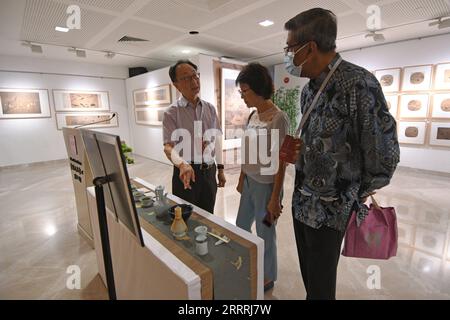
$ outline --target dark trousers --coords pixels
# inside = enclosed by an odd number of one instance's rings
[[[201,169],[199,165],[194,164],[192,165],[195,175],[195,182],[191,182],[191,189],[185,189],[183,184],[179,177],[180,172],[178,168],[174,166],[172,181],[172,193],[177,196],[213,214],[215,203],[217,190],[216,169],[215,165],[207,169]]]
[[[299,221],[293,217],[294,225],[294,229],[301,272],[307,295],[307,300],[335,300],[337,268],[341,250],[341,246],[345,232],[338,231],[334,229],[324,226],[318,229],[314,229]]]

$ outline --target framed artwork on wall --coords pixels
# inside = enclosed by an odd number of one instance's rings
[[[224,149],[241,148],[241,138],[247,123],[248,117],[251,112],[242,99],[237,87],[235,81],[240,71],[226,68],[222,68],[222,79],[221,83],[222,91],[222,107],[221,109],[222,125],[224,141],[223,145]]]
[[[56,112],[91,112],[110,111],[108,92],[104,91],[85,91],[63,90],[53,90],[54,106]]]
[[[416,144],[421,145],[425,144],[425,140],[426,124],[425,122],[398,122],[398,139],[399,143],[410,144]]]
[[[142,125],[155,126],[162,126],[163,117],[164,113],[169,107],[164,107],[160,108],[153,108],[149,109],[143,108],[136,108],[135,111],[135,116],[136,124]]]
[[[443,146],[450,147],[450,123],[446,123],[442,122],[443,123],[433,122],[435,123],[431,123],[430,142],[429,140],[430,145],[439,146]]]
[[[396,119],[397,119],[398,109],[399,95],[385,95],[385,97],[387,104],[388,109],[392,116]]]
[[[442,64],[437,64],[435,68],[434,83],[434,89],[439,90],[445,90],[450,89],[450,63],[444,63]]]
[[[60,130],[64,127],[69,127],[71,128],[83,125],[87,126],[84,128],[99,128],[114,127],[118,127],[118,113],[113,118],[113,113],[95,113],[91,112],[89,113],[60,113],[56,114],[57,125],[57,129]],[[89,124],[100,121],[105,121],[101,123],[97,123],[90,125]]]
[[[401,96],[400,110],[399,115],[400,118],[426,118],[428,114],[429,102],[429,94],[420,94],[412,95],[406,94]]]
[[[437,94],[433,95],[433,100],[432,117],[435,118],[441,118],[450,119],[450,92],[448,93]]]
[[[169,104],[172,102],[171,91],[171,84],[150,88],[136,90],[133,92],[134,102],[135,107],[144,107],[148,106],[152,107],[153,106],[158,107],[162,104]]]
[[[432,65],[425,65],[421,66],[417,66],[405,67],[403,71],[402,91],[417,91],[428,90],[431,88],[432,70]]]
[[[51,114],[49,104],[48,90],[44,89],[14,89],[0,88],[0,119],[12,119],[35,118],[50,118]]]
[[[381,85],[383,90],[383,92],[399,92],[400,90],[400,80],[401,68],[391,68],[393,69],[389,69],[375,70],[374,73],[375,77],[377,78]]]

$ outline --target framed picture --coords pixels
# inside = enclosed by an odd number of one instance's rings
[[[104,111],[110,111],[108,92],[96,91],[83,91],[61,90],[53,90],[54,106],[56,112],[87,112],[91,111],[95,112]]]
[[[387,101],[387,106],[389,111],[395,119],[397,119],[398,109],[399,95],[385,95],[386,103]]]
[[[222,106],[221,110],[222,128],[224,131],[224,139],[223,148],[226,149],[241,148],[241,138],[247,123],[248,117],[251,111],[244,102],[236,86],[235,81],[240,71],[226,68],[222,68],[221,90],[222,94]]]
[[[0,111],[0,119],[43,118],[50,118],[51,114],[49,104],[48,90],[44,89],[12,89],[0,88],[0,102],[1,106]]]
[[[149,109],[143,108],[136,108],[135,110],[135,114],[136,124],[142,125],[157,126],[162,126],[163,117],[164,113],[169,107],[164,107],[160,108],[153,108]]]
[[[87,126],[84,128],[95,128],[114,127],[118,127],[118,117],[117,113],[113,118],[114,113],[91,113],[60,113],[56,114],[57,125],[57,129],[60,130],[64,127],[69,127],[71,128],[83,125]]]
[[[383,90],[383,92],[399,92],[400,90],[400,79],[401,69],[399,68],[395,68],[391,69],[375,70],[374,73],[375,77],[377,78],[381,85]]]
[[[450,89],[450,63],[442,63],[444,64],[440,64],[436,65],[435,69],[434,84],[434,88],[437,90],[445,90]]]
[[[432,117],[435,118],[443,118],[450,119],[450,93],[443,93],[441,94],[436,94],[433,96],[433,100]]]
[[[450,147],[450,123],[431,123],[430,144],[430,145]]]
[[[171,84],[150,88],[136,90],[133,92],[134,100],[135,107],[158,106],[162,104],[170,104],[172,100],[171,97]]]
[[[429,100],[429,94],[418,94],[416,95],[402,95],[401,98],[399,117],[402,118],[426,118],[428,114]]]
[[[432,65],[424,65],[422,66],[417,66],[405,67],[403,71],[402,91],[412,91],[429,90],[431,86]]]
[[[410,144],[416,144],[421,145],[425,144],[425,140],[426,124],[425,122],[398,122],[398,139],[399,143]]]

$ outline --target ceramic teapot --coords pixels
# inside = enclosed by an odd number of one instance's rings
[[[168,192],[164,193],[164,186],[160,185],[156,187],[154,192],[155,194],[155,201],[161,204],[162,205],[167,203],[167,193]]]

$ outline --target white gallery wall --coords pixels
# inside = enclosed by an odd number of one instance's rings
[[[450,34],[416,40],[405,41],[368,48],[342,52],[341,55],[346,60],[361,66],[371,71],[382,69],[391,68],[430,64],[434,65],[439,63],[450,62]],[[400,166],[449,173],[450,171],[450,149],[426,145],[422,146],[409,146],[401,143],[401,157]],[[283,64],[275,66],[275,80],[276,88],[282,85],[286,86],[283,81],[286,75]],[[297,80],[294,84],[304,85]]]
[[[101,131],[120,135],[122,140],[129,141],[129,123],[124,80],[127,76],[128,68],[62,61],[58,61],[35,58],[0,56],[0,88],[41,89],[47,89],[51,114],[51,118],[19,119],[0,119],[0,167],[62,159],[67,157],[62,131],[57,130],[52,89],[61,89],[99,91],[108,91],[109,95],[110,111],[118,113],[119,127],[95,129]]]
[[[150,159],[165,163],[170,164],[163,151],[163,145],[162,126],[153,126],[137,124],[135,117],[135,110],[133,92],[136,90],[157,87],[163,85],[172,84],[168,73],[169,67],[149,72],[130,78],[125,81],[126,89],[126,100],[127,98],[129,108],[128,113],[130,121],[130,134],[134,153]],[[175,102],[176,91],[173,86],[171,89],[172,101]]]

